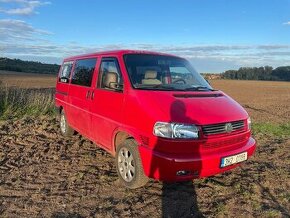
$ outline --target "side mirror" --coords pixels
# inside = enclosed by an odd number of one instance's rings
[[[66,77],[60,77],[59,81],[63,83],[68,83],[69,81],[70,80]]]
[[[109,84],[109,88],[114,90],[117,91],[122,91],[123,89],[123,85],[118,84],[120,83],[114,82],[110,82]]]

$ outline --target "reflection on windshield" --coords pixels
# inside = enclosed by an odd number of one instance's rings
[[[213,90],[204,78],[197,73],[189,63],[189,62],[184,59],[176,57],[170,56],[157,55],[141,54],[128,54],[124,55],[124,59],[131,82],[134,88],[140,89],[159,90],[196,91],[204,91]]]

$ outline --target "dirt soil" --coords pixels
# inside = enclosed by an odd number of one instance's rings
[[[214,88],[218,89],[223,91],[230,96],[244,107],[252,117],[254,122],[262,122],[281,123],[290,122],[290,82],[261,81],[252,81],[230,80],[212,80],[211,83]]]
[[[68,140],[60,136],[58,124],[56,118],[41,117],[37,118],[25,118],[13,121],[1,121],[0,126],[0,217],[155,217],[256,217],[290,217],[290,155],[289,151],[290,139],[270,139],[261,134],[256,136],[259,142],[258,148],[255,156],[234,170],[214,177],[183,183],[167,184],[151,181],[143,188],[135,190],[129,190],[120,186],[114,166],[114,158],[78,134]]]
[[[143,188],[134,191],[126,189],[119,184],[114,164],[114,158],[78,134],[69,140],[60,136],[58,124],[56,118],[46,117],[31,118],[27,117],[19,120],[0,121],[0,217],[138,217],[274,217],[290,217],[290,155],[289,151],[290,137],[282,139],[270,137],[262,134],[254,135],[258,142],[258,146],[255,156],[232,171],[206,179],[196,180],[192,182],[169,184],[151,181]],[[241,81],[225,80],[215,80],[211,82],[213,87],[224,91],[245,107],[254,122],[286,123],[290,121],[290,83],[284,82]],[[55,76],[18,74],[13,75],[0,72],[0,80],[9,86],[32,88],[55,87]]]
[[[24,88],[51,88],[55,87],[56,81],[56,75],[44,74],[39,74],[25,73],[8,71],[4,71],[0,70],[0,83],[3,83],[4,86]]]

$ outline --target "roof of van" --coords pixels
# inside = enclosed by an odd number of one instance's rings
[[[83,58],[87,58],[96,56],[101,55],[116,55],[133,54],[146,54],[159,55],[163,55],[177,57],[177,56],[170,54],[163,53],[151,51],[143,50],[112,50],[108,51],[102,51],[93,53],[85,54],[74,56],[68,57],[63,60],[66,61]]]

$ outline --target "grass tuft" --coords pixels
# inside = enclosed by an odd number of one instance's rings
[[[25,89],[21,88],[4,86],[0,84],[0,119],[5,119],[9,118],[14,117],[18,118],[27,115],[34,116],[45,115],[54,113],[54,90],[45,88],[46,89]]]
[[[263,134],[268,135],[273,137],[282,138],[289,137],[290,135],[290,123],[277,124],[269,123],[256,123],[254,124],[253,125],[253,133],[256,134]]]

